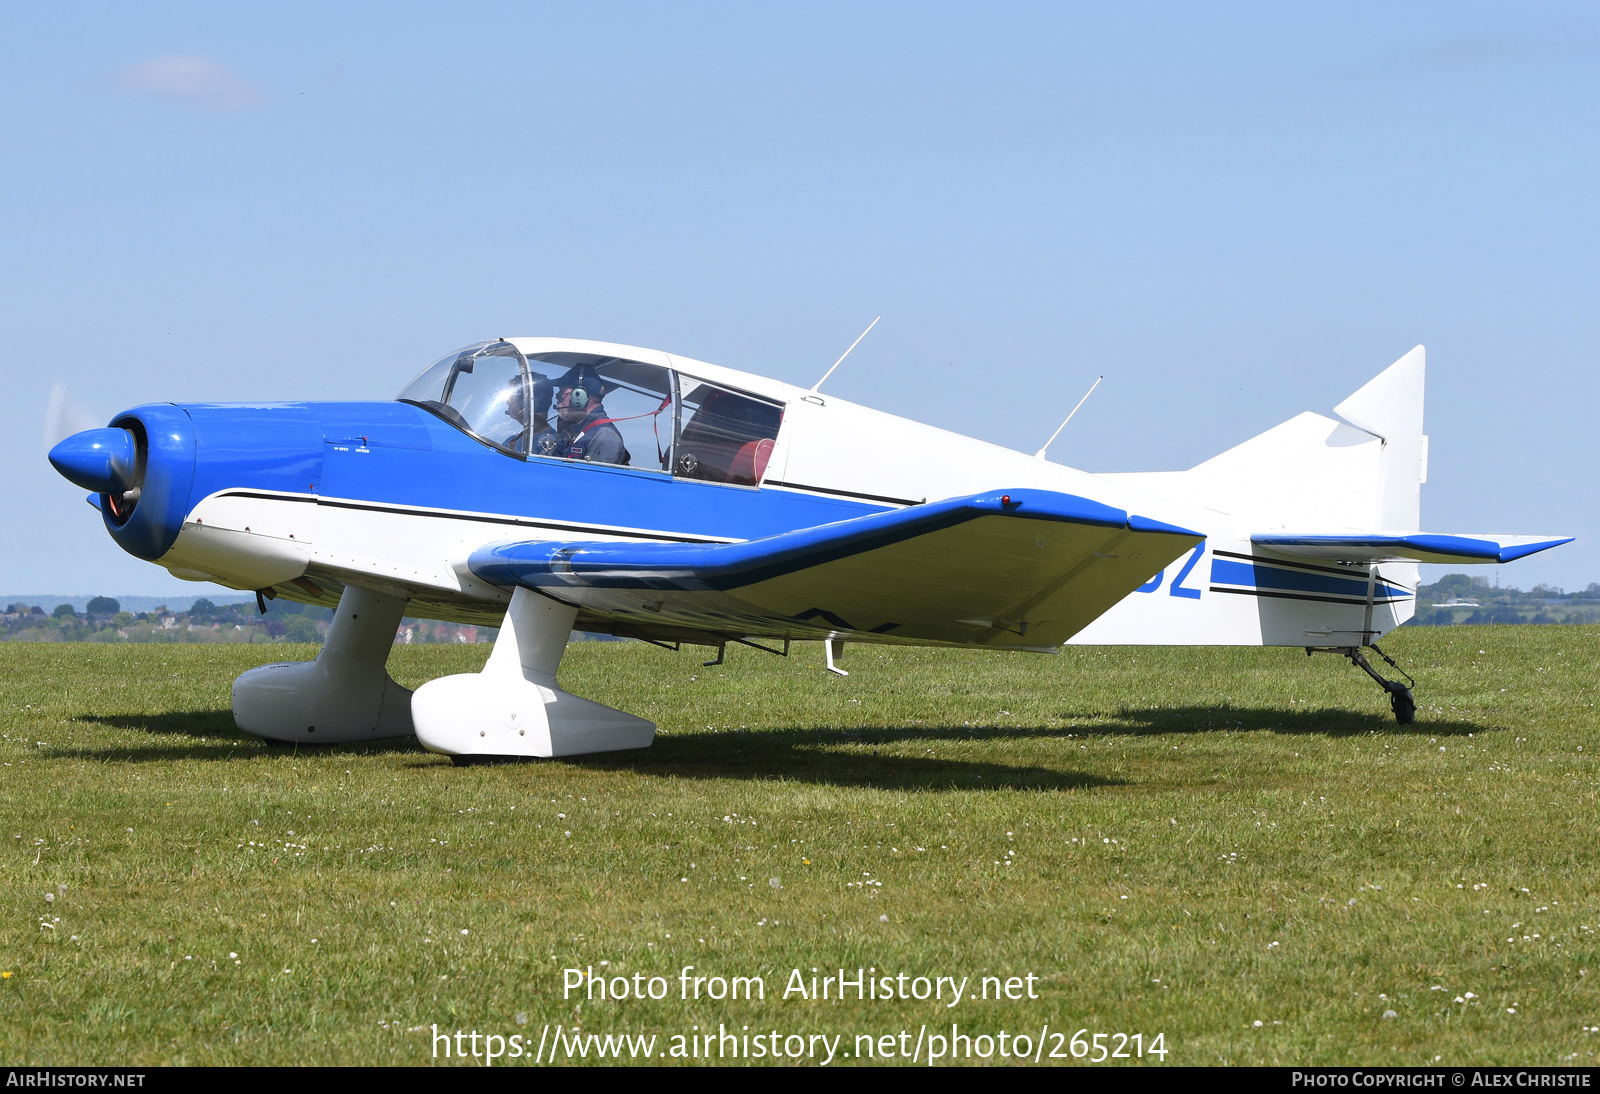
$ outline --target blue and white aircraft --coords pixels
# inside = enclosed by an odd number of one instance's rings
[[[845,641],[1054,652],[1064,643],[1287,645],[1344,654],[1386,688],[1400,722],[1415,715],[1410,689],[1377,673],[1362,652],[1413,614],[1419,562],[1502,563],[1569,541],[1559,537],[1422,534],[1418,501],[1428,462],[1423,425],[1424,348],[1417,347],[1335,408],[1336,418],[1306,412],[1189,470],[1164,473],[1090,474],[769,379],[649,349],[573,339],[529,337],[484,341],[443,357],[388,403],[143,404],[55,446],[51,464],[90,495],[117,545],[182,577],[305,603],[338,606],[325,644],[314,661],[266,665],[239,676],[232,693],[239,728],[272,741],[329,744],[416,735],[426,747],[468,763],[483,757],[548,757],[648,747],[654,724],[562,691],[556,673],[572,630],[627,636],[668,646],[742,643],[787,654],[791,642],[821,641],[831,671]],[[384,667],[402,614],[501,627],[483,672],[443,677],[407,692]]]

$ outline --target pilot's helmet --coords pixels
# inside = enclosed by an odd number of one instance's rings
[[[568,406],[575,409],[586,407],[591,399],[598,401],[603,397],[603,388],[601,379],[593,366],[579,365],[572,368],[554,383],[557,390],[570,390],[569,395],[562,401]]]

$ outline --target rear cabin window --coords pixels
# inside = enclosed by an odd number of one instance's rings
[[[782,420],[782,406],[680,375],[681,406],[679,413],[680,427],[673,470],[679,478],[756,487],[764,475]]]

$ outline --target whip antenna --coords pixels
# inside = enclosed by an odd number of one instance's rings
[[[1100,375],[1058,428],[1036,454],[1035,458],[1044,459],[1048,448],[1065,428],[1072,418],[1092,394],[1104,377]]]
[[[869,332],[882,317],[878,316],[871,323],[824,375],[810,390],[816,393],[821,386],[839,365]]]

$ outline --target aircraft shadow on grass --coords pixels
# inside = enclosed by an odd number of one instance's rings
[[[1456,719],[1401,726],[1379,714],[1338,708],[1309,708],[1303,711],[1278,708],[1191,705],[1061,713],[1069,725],[927,725],[795,728],[748,732],[713,731],[661,733],[650,750],[567,757],[562,762],[599,770],[624,770],[683,778],[781,780],[888,789],[952,790],[993,789],[1048,791],[1121,785],[1123,781],[1067,768],[906,754],[904,746],[1059,739],[1264,731],[1269,733],[1337,737],[1379,734],[1389,738],[1454,737],[1494,732],[1497,727]],[[205,710],[141,715],[85,715],[80,721],[162,737],[188,738],[187,744],[155,743],[143,746],[56,750],[56,755],[118,762],[233,759],[246,752],[280,753],[298,748],[310,754],[335,750],[345,754],[415,754],[420,762],[426,754],[414,740],[320,747],[269,744],[238,732],[228,711]]]
[[[660,735],[649,753],[620,753],[568,758],[565,762],[602,770],[626,769],[689,778],[793,779],[802,781],[899,789],[1009,789],[1052,790],[1121,785],[1123,780],[1057,768],[905,755],[901,746],[917,743],[987,742],[1256,731],[1334,737],[1379,734],[1389,737],[1453,737],[1492,731],[1492,727],[1460,720],[1432,721],[1403,727],[1378,714],[1334,708],[1310,709],[1304,712],[1219,705],[1130,709],[1062,715],[1076,723],[1067,725],[920,726],[796,728],[751,732],[673,732]]]
[[[1123,781],[1070,768],[909,754],[900,745],[1012,739],[1029,736],[1065,736],[1052,730],[1002,729],[963,726],[957,727],[825,728],[740,732],[672,732],[660,735],[649,752],[625,752],[570,757],[563,762],[596,770],[629,770],[644,774],[693,779],[785,780],[838,786],[921,791],[986,790],[1055,791],[1121,785]]]
[[[1061,718],[1092,720],[1095,724],[1067,729],[1078,736],[1145,735],[1242,731],[1264,731],[1280,734],[1337,737],[1360,735],[1379,735],[1390,738],[1450,737],[1493,732],[1500,727],[1457,719],[1429,719],[1424,713],[1415,724],[1400,725],[1386,714],[1334,707],[1312,707],[1285,709],[1278,707],[1245,707],[1217,704],[1158,707],[1122,707],[1113,712],[1062,712]]]
[[[231,711],[199,710],[195,711],[168,711],[155,714],[79,715],[76,721],[148,734],[153,742],[145,745],[52,749],[52,755],[116,762],[144,762],[192,759],[205,760],[238,759],[241,754],[293,752],[296,745],[276,745],[242,733],[237,729]],[[425,753],[414,738],[335,747],[343,754]],[[311,755],[332,751],[328,747],[298,746]],[[173,743],[170,738],[188,738],[186,743]],[[167,742],[156,743],[161,738],[169,738]]]
[[[952,790],[961,789],[1059,790],[1115,785],[1120,781],[1080,772],[1036,766],[836,749],[838,745],[890,745],[907,740],[949,741],[1009,738],[1039,734],[1061,735],[1052,730],[908,727],[887,729],[796,729],[750,733],[669,733],[661,735],[650,752],[623,752],[566,758],[562,761],[599,770],[631,770],[646,774],[706,779],[731,778],[799,781],[890,789]],[[236,759],[252,753],[285,753],[295,749],[311,755],[335,751],[344,754],[414,754],[430,767],[438,758],[424,752],[414,739],[339,746],[271,745],[237,731],[228,711],[178,711],[144,715],[85,715],[78,721],[187,741],[53,750],[53,755],[113,762],[159,762]]]

